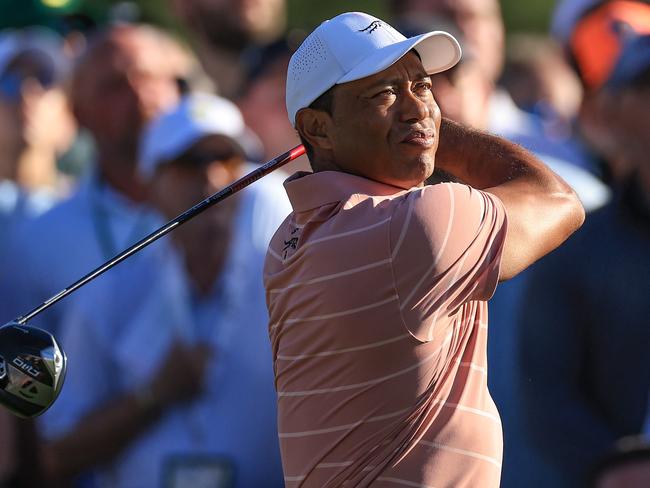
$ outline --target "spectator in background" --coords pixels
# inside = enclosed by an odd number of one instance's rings
[[[63,51],[62,41],[52,32],[42,29],[32,28],[28,30],[5,31],[0,33],[0,258],[5,255],[7,243],[21,225],[50,208],[66,191],[56,167],[57,157],[70,146],[76,130],[63,89],[68,66]],[[0,410],[0,486],[38,486],[38,467],[28,461],[30,452],[35,449],[33,426],[30,422],[18,420],[5,410]],[[3,267],[0,271],[0,278],[7,280],[7,269]],[[3,322],[12,318],[6,315]]]
[[[476,61],[485,72],[486,78],[495,83],[502,71],[504,59],[504,46],[505,31],[501,15],[501,9],[498,0],[390,0],[389,7],[397,25],[424,24],[435,25],[435,19],[445,19],[457,25],[465,40],[465,44],[476,54]]]
[[[0,221],[0,253],[4,252],[4,246],[17,225],[26,218],[38,215],[51,206],[65,191],[56,166],[57,157],[71,145],[76,129],[62,86],[65,80],[68,63],[64,55],[62,41],[52,32],[42,29],[33,28],[25,31],[6,31],[0,34],[0,128]]]
[[[600,89],[609,76],[623,45],[629,37],[641,34],[650,34],[650,7],[646,2],[634,0],[620,0],[604,1],[589,1],[579,10],[577,4],[571,11],[568,5],[561,4],[555,19],[555,29],[564,41],[564,46],[584,87],[584,95],[580,109],[578,122],[581,134],[586,144],[606,162],[603,167],[608,178],[615,184],[625,180],[630,170],[618,156],[617,144],[612,138],[610,127],[611,123],[603,99],[605,92]],[[574,21],[569,35],[565,32],[569,29],[568,22],[563,22],[558,13],[570,11],[569,20]]]
[[[218,93],[231,99],[239,93],[244,77],[244,58],[250,48],[261,45],[265,45],[279,38],[286,28],[286,0],[170,0],[172,7],[194,42],[197,53],[207,73],[216,82]]]
[[[561,136],[571,132],[566,126],[572,124],[578,112],[582,96],[582,89],[579,79],[566,61],[559,45],[552,39],[546,36],[530,34],[516,34],[508,38],[506,64],[500,82],[520,109],[540,116],[549,127],[550,131]]]
[[[290,45],[292,41],[288,38],[284,38],[250,53],[248,67],[241,94],[237,99],[237,103],[242,112],[246,125],[259,137],[263,150],[260,160],[266,161],[271,159],[300,143],[296,132],[289,122],[285,103],[286,75],[289,60],[295,48]],[[292,173],[298,170],[312,170],[302,158],[282,168],[285,172]]]
[[[261,278],[264,255],[272,233],[290,211],[280,176],[270,175],[174,231],[170,239],[156,243],[150,254],[140,254],[97,287],[80,292],[62,334],[69,358],[67,385],[53,407],[43,417],[47,437],[46,464],[55,481],[93,466],[100,469],[99,486],[124,487],[281,487],[283,482],[278,443],[271,353],[266,326],[268,321]],[[245,124],[234,104],[215,96],[194,94],[183,100],[178,107],[155,120],[145,132],[139,166],[154,207],[169,220],[241,176],[253,166],[244,164],[241,140]]]
[[[613,68],[591,88],[590,100],[598,100],[600,114],[608,123],[600,128],[607,140],[607,159],[626,171],[617,173],[615,195],[609,204],[591,215],[581,230],[560,250],[552,254],[533,271],[522,309],[521,359],[523,371],[524,410],[529,434],[542,454],[563,476],[553,486],[579,487],[587,484],[587,474],[597,460],[611,449],[618,438],[640,433],[646,412],[650,378],[650,368],[647,358],[650,330],[647,323],[650,312],[650,166],[650,131],[646,120],[650,109],[650,36],[631,32],[635,26],[628,24],[618,50],[622,54],[612,61],[601,56],[603,63]],[[642,11],[650,18],[650,6],[637,2],[636,23]],[[582,20],[588,22],[601,13],[597,9]],[[611,23],[607,22],[605,34],[610,35]],[[592,37],[591,42],[596,45],[603,40]]]
[[[518,142],[531,150],[565,161],[592,172],[598,173],[594,160],[577,137],[575,125],[583,95],[581,83],[574,71],[567,63],[560,47],[550,37],[520,34],[509,38],[505,69],[500,84],[511,97],[515,105],[526,113],[526,124],[520,127],[509,129]]]
[[[71,85],[71,100],[74,114],[80,126],[88,130],[94,138],[97,153],[96,166],[71,197],[14,233],[2,263],[3,274],[0,278],[0,306],[4,317],[11,318],[39,304],[149,232],[158,222],[143,203],[146,196],[143,186],[136,173],[138,138],[143,125],[163,110],[177,103],[180,96],[177,79],[183,76],[186,65],[181,63],[171,48],[176,46],[165,34],[151,27],[135,25],[117,25],[109,28],[92,41],[75,68]],[[40,316],[36,325],[57,334],[66,305],[65,301]]]

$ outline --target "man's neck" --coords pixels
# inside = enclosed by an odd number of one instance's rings
[[[314,160],[309,162],[314,173],[325,171],[335,171],[348,172],[335,162],[333,158],[329,155],[325,156],[326,157],[314,155]]]
[[[48,148],[28,147],[20,156],[17,162],[16,169],[16,181],[23,187],[32,190],[47,188],[53,190],[57,189],[58,177],[54,152]]]
[[[187,274],[199,296],[204,297],[209,296],[214,290],[215,285],[224,268],[230,243],[230,235],[226,235],[212,250],[209,254],[204,251],[198,253],[195,245],[192,250],[184,250],[185,267]]]
[[[128,164],[124,161],[113,161],[105,160],[100,162],[99,167],[99,173],[103,182],[107,184],[114,190],[118,192],[134,202],[143,202],[146,198],[146,191],[144,186],[138,177],[135,164]]]

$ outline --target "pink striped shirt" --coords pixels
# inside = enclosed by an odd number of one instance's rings
[[[405,190],[341,172],[298,174],[284,183],[294,210],[274,235],[267,254],[264,273],[278,401],[279,434],[286,486],[321,487],[350,486],[499,487],[502,453],[502,433],[499,415],[488,391],[486,371],[487,301],[497,285],[500,258],[506,230],[505,208],[497,197],[464,185],[448,183]]]

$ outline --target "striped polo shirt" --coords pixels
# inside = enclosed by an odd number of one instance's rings
[[[268,248],[264,274],[278,403],[278,427],[286,487],[372,486],[377,487],[499,487],[502,453],[502,431],[499,415],[487,388],[487,301],[497,285],[500,259],[506,231],[506,212],[499,198],[462,184],[448,183],[406,190],[341,172],[298,173],[284,183],[294,210],[277,231]]]

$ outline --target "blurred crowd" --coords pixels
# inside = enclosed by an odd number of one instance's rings
[[[499,0],[387,0],[391,24],[408,36],[443,29],[459,38],[464,58],[455,68],[433,77],[433,91],[444,117],[500,135],[533,151],[576,190],[588,213],[585,226],[562,247],[513,280],[501,284],[490,303],[489,386],[500,413],[505,437],[502,487],[650,487],[650,27],[650,3],[639,0],[557,0],[549,33],[506,35]],[[286,0],[169,0],[168,7],[189,37],[183,40],[163,29],[118,16],[106,25],[83,25],[60,32],[38,27],[0,30],[0,310],[6,321],[30,310],[164,223],[254,168],[300,143],[283,104],[288,60],[306,32],[287,30]],[[58,401],[36,421],[18,419],[0,409],[0,486],[150,487],[283,487],[276,424],[275,391],[261,271],[269,239],[291,209],[281,182],[293,171],[310,170],[305,157],[268,176],[144,250],[36,318],[32,324],[54,333],[69,357],[67,379]],[[429,184],[452,177],[436,171]]]

